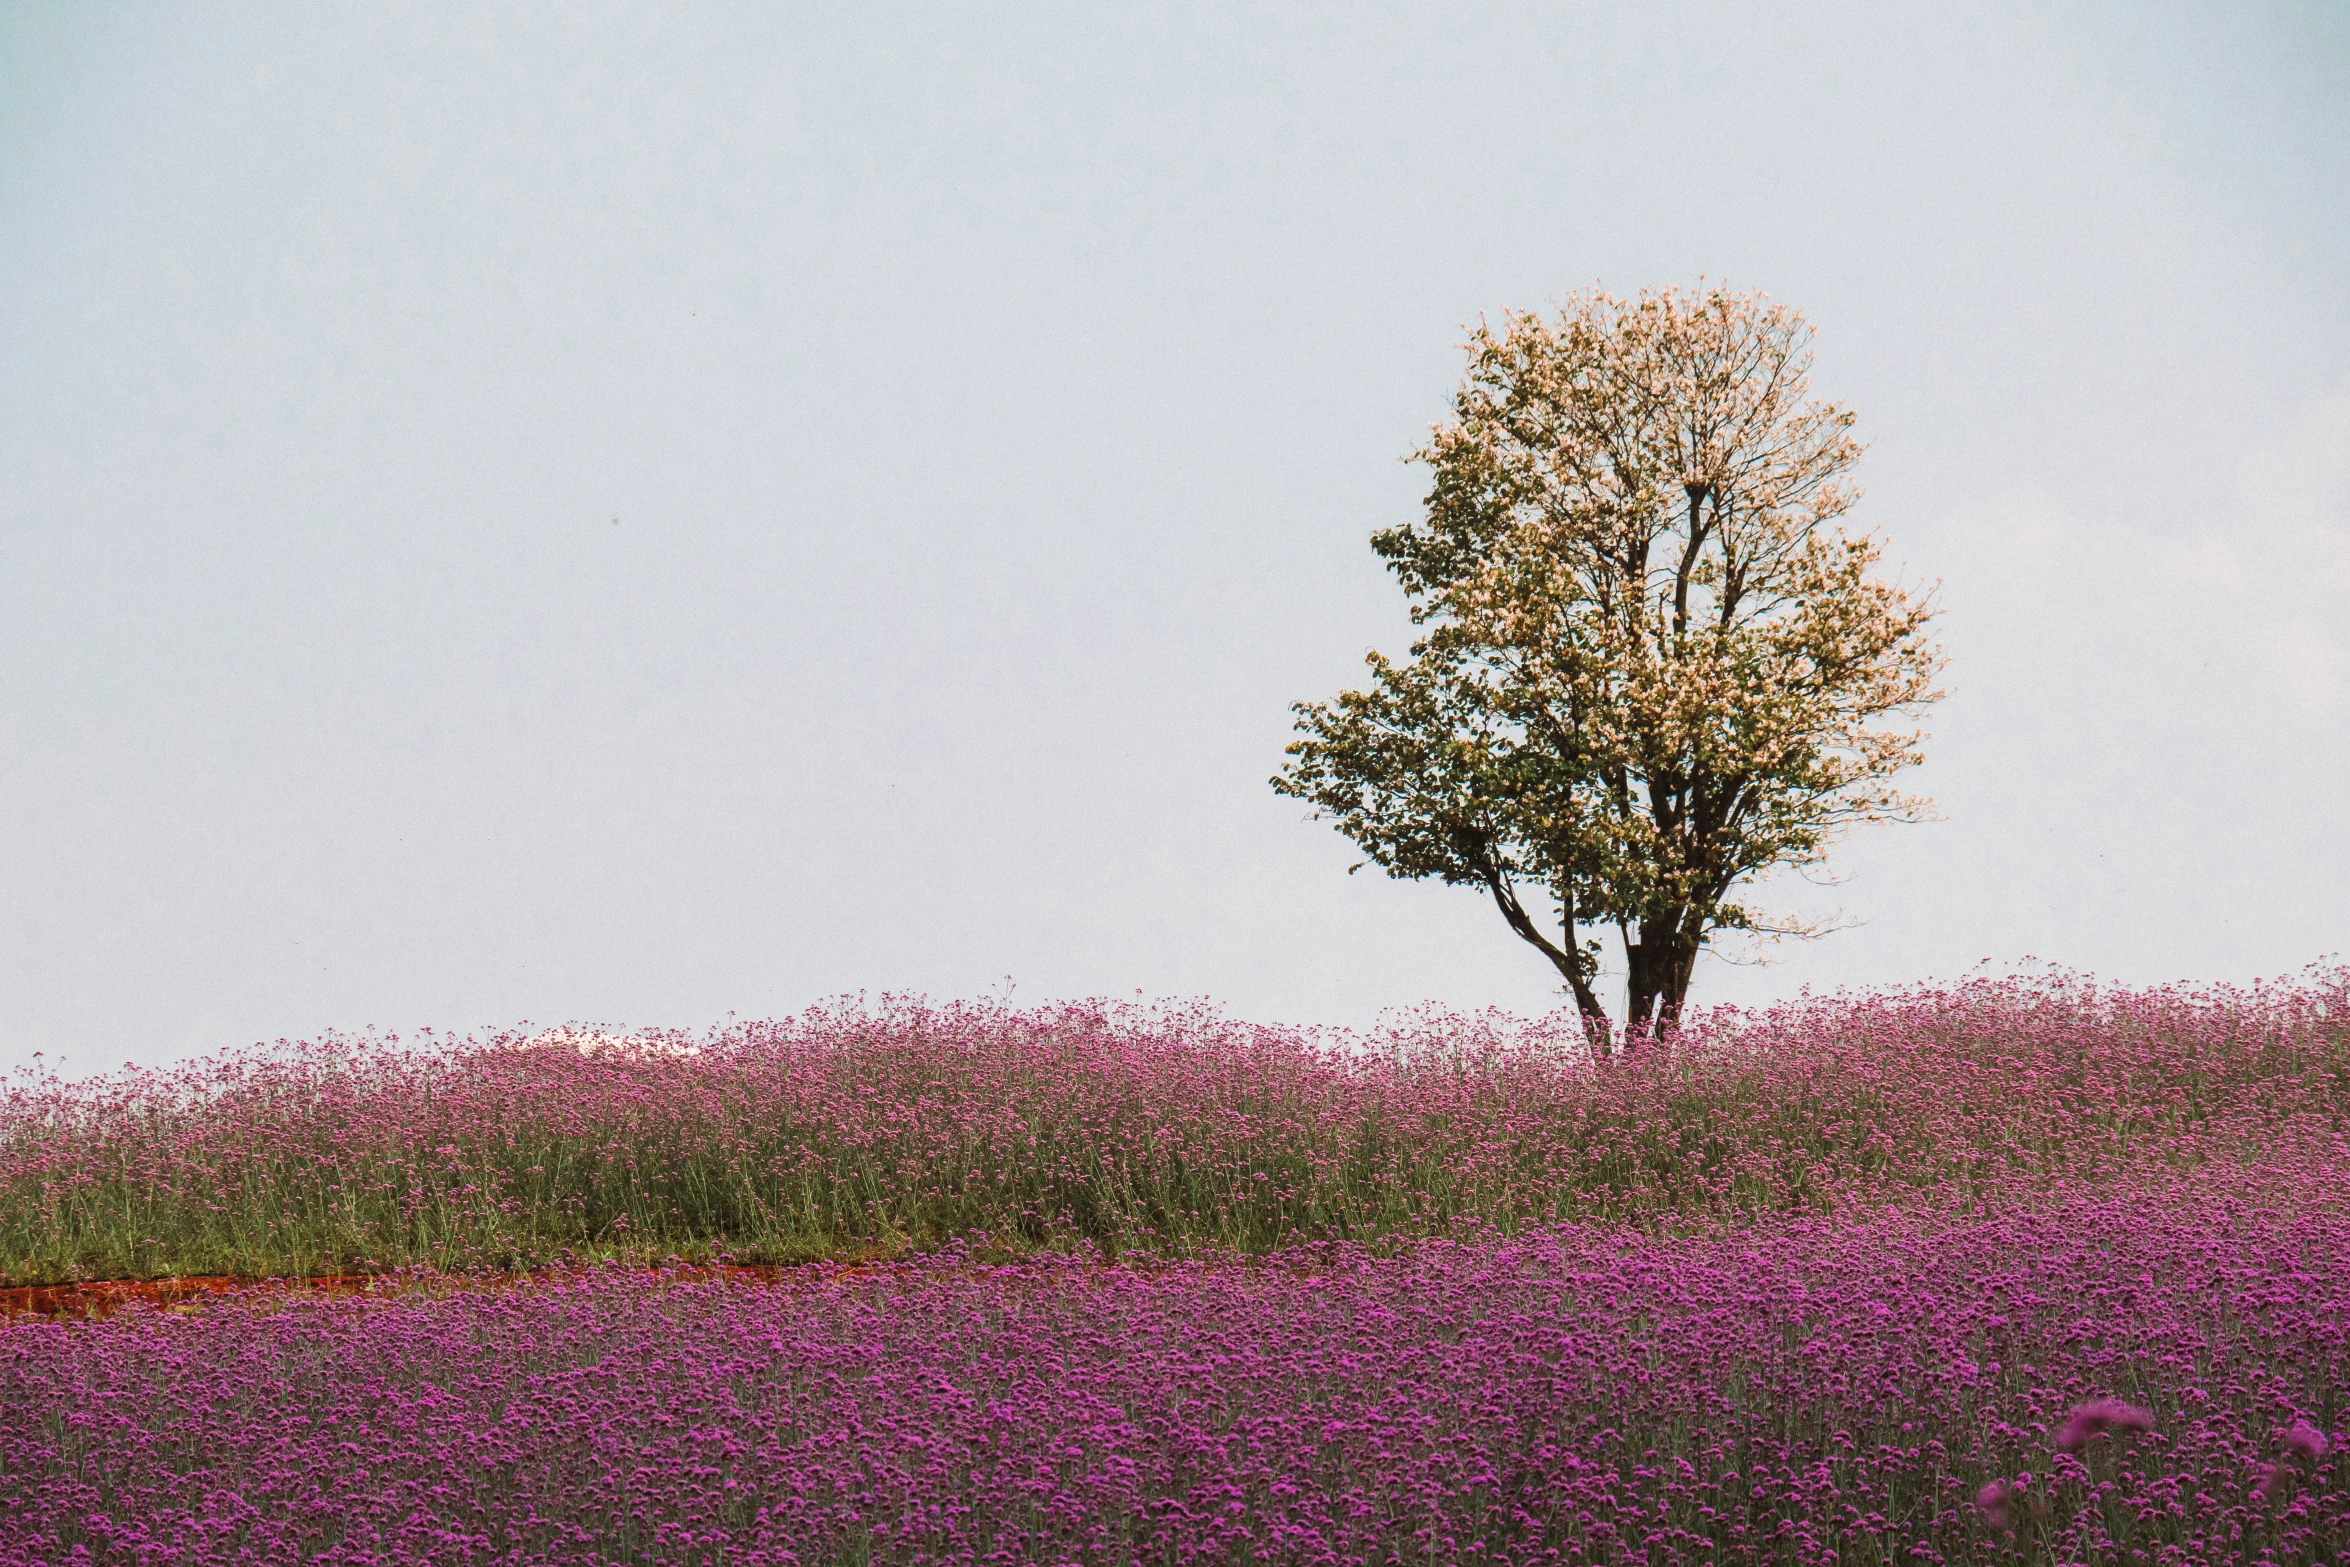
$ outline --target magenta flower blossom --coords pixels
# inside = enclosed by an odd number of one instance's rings
[[[1975,1498],[1975,1505],[1987,1524],[1995,1530],[2006,1531],[2012,1527],[2009,1512],[2012,1493],[2007,1481],[1995,1479],[1980,1487]]]
[[[2298,1419],[2284,1432],[2281,1440],[2285,1451],[2293,1456],[2315,1462],[2323,1458],[2328,1451],[2330,1445],[2326,1436],[2303,1419]]]
[[[2301,1418],[2297,1418],[2281,1435],[2280,1441],[2286,1457],[2306,1460],[2314,1466],[2329,1450],[2330,1444],[2325,1434]],[[2263,1503],[2271,1500],[2293,1474],[2293,1466],[2284,1459],[2259,1466],[2254,1496]]]
[[[2115,1398],[2105,1398],[2076,1406],[2056,1433],[2052,1443],[2058,1452],[2077,1453],[2093,1438],[2111,1432],[2128,1434],[2150,1432],[2156,1426],[2151,1412]]]

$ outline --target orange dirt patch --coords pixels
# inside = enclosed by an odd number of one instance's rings
[[[103,1319],[129,1307],[185,1308],[224,1298],[393,1295],[413,1293],[441,1293],[559,1281],[608,1272],[610,1268],[556,1267],[522,1272],[346,1274],[299,1278],[252,1279],[233,1276],[190,1276],[150,1280],[113,1280],[0,1288],[0,1321],[29,1316],[74,1319]],[[859,1262],[833,1266],[717,1263],[631,1269],[650,1281],[694,1281],[725,1277],[771,1285],[795,1277],[809,1282],[865,1275],[890,1264]]]
[[[79,1318],[105,1318],[130,1305],[173,1306],[228,1294],[365,1293],[385,1281],[369,1275],[338,1275],[304,1279],[251,1280],[228,1276],[196,1276],[151,1280],[111,1280],[0,1289],[0,1318],[34,1315]]]

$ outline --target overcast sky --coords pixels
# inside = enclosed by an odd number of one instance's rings
[[[1951,669],[1919,784],[1946,819],[1863,831],[1837,853],[1840,886],[1784,888],[1778,904],[1864,922],[1757,968],[1701,968],[1699,1002],[1928,979],[2035,956],[2135,983],[2275,976],[2350,945],[2350,11],[2337,4],[1369,7],[107,7],[0,4],[0,1063],[63,1057],[70,1073],[326,1029],[714,1023],[849,993],[1210,996],[1255,1019],[1352,1024],[1418,1001],[1547,1011],[1551,972],[1474,893],[1347,872],[1353,847],[1269,788],[1297,701],[1357,683],[1366,648],[1403,652],[1410,628],[1367,535],[1414,515],[1424,480],[1400,459],[1445,407],[1466,321],[1572,290],[1726,278],[1802,307],[1817,326],[1818,386],[1860,413],[1864,522],[1911,581],[1939,580]]]

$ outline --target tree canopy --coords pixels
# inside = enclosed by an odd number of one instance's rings
[[[1613,1033],[1596,991],[1601,931],[1614,925],[1624,946],[1629,1034],[1669,1031],[1681,1013],[1698,952],[1721,930],[1808,935],[1810,927],[1743,902],[1739,890],[1772,867],[1817,865],[1840,830],[1862,821],[1920,818],[1930,805],[1895,788],[1894,775],[1923,758],[1914,718],[1938,693],[1929,596],[1879,577],[1879,542],[1842,524],[1855,502],[1853,414],[1810,396],[1811,331],[1799,312],[1752,292],[1648,290],[1632,301],[1587,290],[1546,313],[1511,313],[1476,328],[1450,416],[1412,456],[1434,474],[1421,518],[1372,536],[1424,631],[1404,663],[1370,653],[1371,686],[1295,707],[1298,735],[1272,785],[1331,820],[1389,874],[1484,888],[1513,930],[1554,965],[1598,1040]]]

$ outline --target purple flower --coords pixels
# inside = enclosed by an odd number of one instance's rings
[[[1994,1529],[2007,1532],[2012,1526],[2009,1515],[2009,1505],[2013,1494],[2007,1481],[1995,1479],[1986,1483],[1976,1493],[1975,1504],[1987,1524]]]
[[[2153,1431],[2155,1423],[2151,1412],[2115,1398],[2105,1398],[2076,1406],[2056,1433],[2052,1443],[2058,1452],[2077,1453],[2092,1439],[2109,1432],[2140,1433]]]
[[[2303,1419],[2297,1419],[2283,1434],[2281,1440],[2285,1451],[2293,1456],[2316,1462],[2324,1457],[2330,1445],[2326,1436]]]

